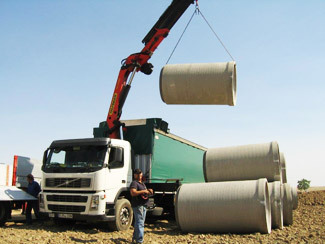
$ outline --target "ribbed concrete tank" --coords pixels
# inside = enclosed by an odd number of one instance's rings
[[[270,198],[271,209],[272,223],[272,228],[277,229],[282,229],[283,227],[283,206],[282,201],[281,186],[281,182],[279,181],[274,181],[276,182],[268,183]]]
[[[293,210],[297,209],[298,207],[298,197],[297,188],[295,187],[291,187],[292,199]]]
[[[206,182],[232,181],[239,180],[255,180],[266,177],[269,182],[280,181],[281,177],[279,161],[279,147],[277,142],[270,142],[272,143],[257,144],[240,146],[208,149],[204,156],[203,163],[203,169]]]
[[[271,233],[271,209],[267,181],[266,179],[258,179],[260,180],[248,181],[218,182],[206,183],[184,184],[177,190],[175,205],[175,212],[177,223],[181,230],[185,232],[238,233],[251,233],[256,232],[267,233]]]
[[[288,226],[293,224],[293,209],[292,194],[290,185],[287,183],[286,183],[282,185],[283,187],[283,221],[284,225]]]
[[[203,63],[181,64],[174,64],[166,65],[162,68],[160,76],[160,92],[162,100],[167,104],[217,104],[234,106],[236,102],[236,62],[226,62],[224,63]]]
[[[280,164],[282,176],[282,181],[283,185],[285,183],[287,183],[286,167],[286,163],[284,155],[281,151],[280,154]]]

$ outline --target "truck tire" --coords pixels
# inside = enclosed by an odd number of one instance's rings
[[[109,223],[109,227],[111,230],[118,231],[125,231],[129,229],[132,223],[133,217],[133,211],[130,203],[129,200],[125,199],[118,199],[115,205],[115,221]]]
[[[5,203],[0,203],[0,226],[2,226],[7,220],[7,215],[8,217],[6,210],[7,209],[5,205]]]

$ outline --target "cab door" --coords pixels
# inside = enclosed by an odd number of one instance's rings
[[[108,188],[108,190],[119,189],[126,186],[127,180],[127,171],[125,165],[126,165],[125,160],[125,155],[124,148],[116,146],[111,146],[109,149],[108,169],[109,171]]]

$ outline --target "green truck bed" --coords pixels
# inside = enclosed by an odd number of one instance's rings
[[[206,148],[179,137],[170,133],[169,132],[167,123],[161,119],[155,118],[150,119],[122,121],[126,125],[123,129],[123,136],[124,140],[128,140],[131,144],[134,156],[134,163],[133,168],[141,168],[150,183],[160,183],[168,181],[174,181],[170,179],[179,179],[181,183],[189,183],[204,182],[203,167],[203,156]]]

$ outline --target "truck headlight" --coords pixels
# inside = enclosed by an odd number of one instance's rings
[[[39,194],[39,206],[40,208],[44,208],[44,195],[43,194]]]
[[[93,195],[95,196],[92,196],[90,208],[92,209],[90,210],[96,210],[98,209],[99,201],[99,196],[97,195]]]

